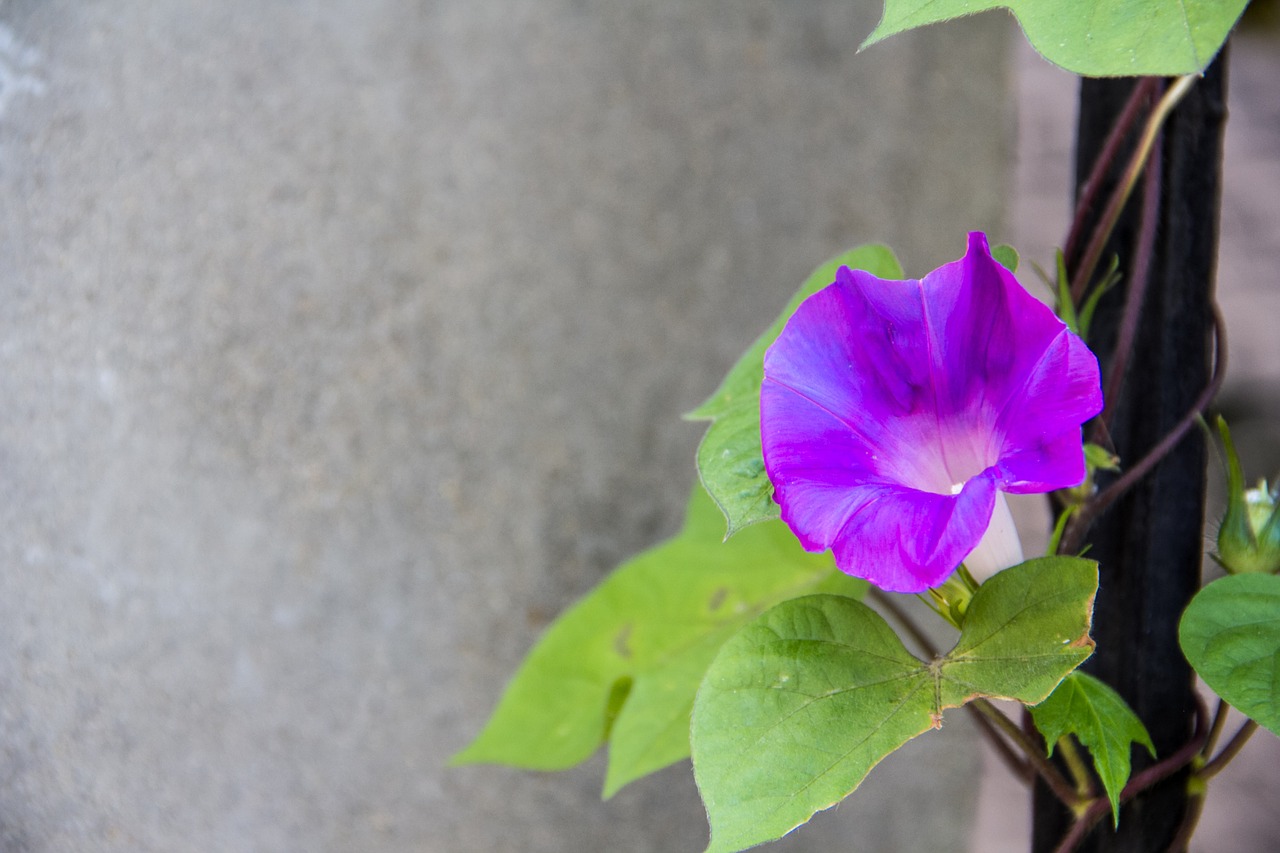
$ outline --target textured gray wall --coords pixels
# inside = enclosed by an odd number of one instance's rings
[[[546,621],[622,558],[675,530],[700,430],[681,421],[820,259],[859,241],[888,240],[915,274],[962,252],[965,229],[999,227],[1009,129],[1004,22],[998,15],[902,37],[855,56],[879,5],[838,0],[523,0],[519,2],[46,2],[0,5],[0,838],[3,851],[672,851],[700,849],[706,829],[687,767],[676,768],[600,804],[601,764],[558,776],[441,765],[477,731],[507,677]],[[785,849],[924,850],[972,804],[973,753],[952,731],[931,737],[930,766],[891,759],[867,791]]]

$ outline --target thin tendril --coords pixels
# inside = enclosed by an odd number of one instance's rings
[[[1164,94],[1148,118],[1137,146],[1132,155],[1120,181],[1108,202],[1087,246],[1079,267],[1075,271],[1072,281],[1071,291],[1074,300],[1079,303],[1096,269],[1098,262],[1125,205],[1150,154],[1157,136],[1165,121],[1173,109],[1187,93],[1198,76],[1193,74],[1180,77]]]
[[[1214,758],[1207,763],[1198,773],[1199,778],[1206,780],[1217,774],[1233,759],[1238,755],[1254,732],[1259,728],[1259,724],[1250,718],[1243,724],[1241,728]]]
[[[1074,266],[1087,215],[1091,212],[1095,204],[1106,174],[1118,156],[1120,147],[1141,112],[1156,93],[1162,81],[1155,77],[1144,77],[1134,87],[1095,161],[1088,177],[1083,185],[1073,221],[1065,241],[1063,255],[1068,268]]]
[[[965,706],[972,709],[991,723],[1020,748],[1033,768],[1062,803],[1074,811],[1084,803],[1066,778],[1044,755],[1042,751],[1020,727],[1001,712],[990,702],[984,699],[978,699]]]
[[[1104,393],[1104,409],[1093,429],[1094,443],[1098,441],[1102,430],[1109,428],[1115,413],[1115,404],[1125,377],[1128,361],[1132,353],[1149,279],[1159,214],[1162,178],[1162,156],[1159,146],[1154,146],[1145,170],[1143,202],[1139,234],[1134,262],[1113,358]]]
[[[1128,469],[1111,485],[1084,504],[1069,523],[1058,550],[1059,554],[1073,554],[1078,550],[1089,527],[1098,516],[1148,473],[1173,450],[1186,434],[1199,420],[1221,386],[1226,371],[1226,341],[1225,324],[1217,305],[1211,303],[1215,336],[1215,360],[1213,376],[1185,416],[1137,463]]]

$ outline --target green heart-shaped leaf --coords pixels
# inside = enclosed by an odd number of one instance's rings
[[[1202,71],[1219,51],[1249,0],[1076,0],[1067,4],[1058,0],[885,0],[884,16],[863,47],[908,29],[997,8],[1007,8],[1017,17],[1030,44],[1049,61],[1075,73],[1091,76],[1181,75]]]
[[[1187,659],[1209,687],[1224,700],[1274,733],[1280,734],[1280,575],[1241,574],[1224,577],[1206,586],[1195,596],[1183,615],[1179,628],[1180,644]]]
[[[942,724],[942,712],[982,696],[1038,703],[1093,651],[1088,632],[1097,580],[1096,564],[1082,559],[1058,557],[1034,560],[999,573],[984,584],[972,599],[960,637],[953,651],[929,663],[915,658],[878,614],[855,600],[819,594],[785,602],[758,617],[722,646],[699,689],[693,712],[692,743],[695,773],[713,831],[708,853],[726,853],[778,838],[851,793],[878,762],[914,737]]]

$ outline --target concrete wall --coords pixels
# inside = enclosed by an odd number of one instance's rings
[[[602,765],[554,776],[441,765],[477,731],[516,663],[551,617],[621,559],[676,529],[700,430],[677,417],[700,401],[816,262],[853,243],[888,240],[915,274],[961,253],[966,229],[1000,226],[1009,132],[1004,22],[998,15],[898,38],[856,56],[879,5],[838,0],[583,0],[148,3],[36,1],[0,5],[0,849],[7,851],[672,851],[701,849],[706,828],[686,765],[599,802]],[[973,799],[974,753],[947,731],[929,738],[928,765],[893,759],[872,777],[876,785],[782,849],[946,850]]]

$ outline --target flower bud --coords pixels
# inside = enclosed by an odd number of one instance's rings
[[[1115,472],[1120,470],[1119,458],[1101,446],[1091,443],[1085,443],[1084,450],[1086,469],[1086,476],[1083,482],[1077,486],[1061,490],[1057,493],[1065,505],[1076,506],[1082,505],[1089,500],[1097,490],[1095,483],[1097,471]]]
[[[1280,571],[1280,512],[1277,508],[1277,495],[1268,489],[1266,481],[1262,480],[1256,488],[1245,490],[1243,471],[1225,420],[1219,417],[1218,426],[1226,452],[1228,473],[1227,506],[1218,534],[1216,559],[1229,573],[1272,573]]]

